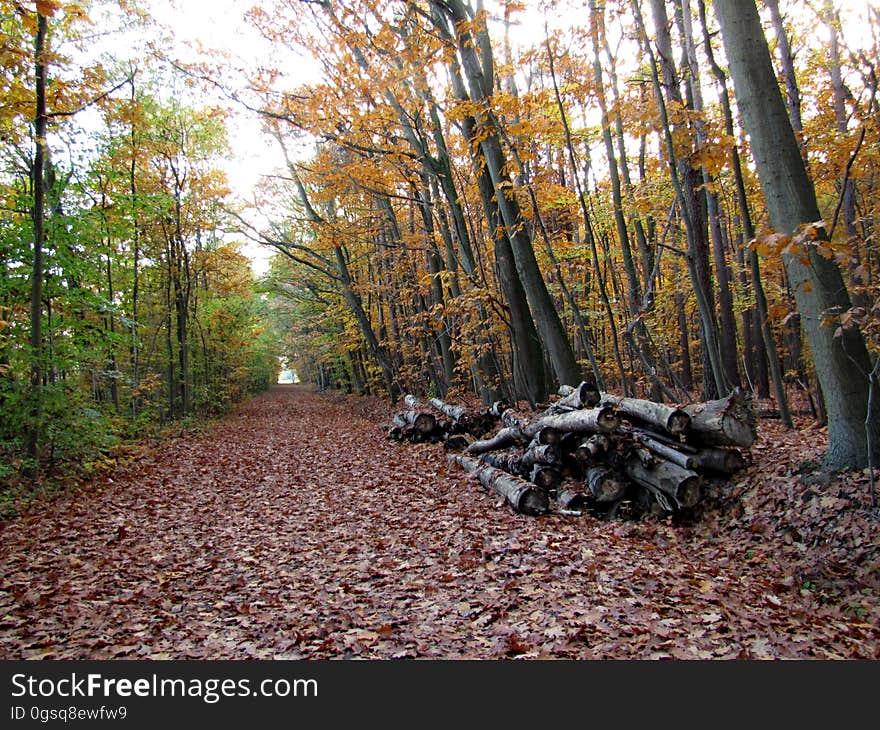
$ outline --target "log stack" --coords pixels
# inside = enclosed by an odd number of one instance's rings
[[[460,452],[449,459],[476,477],[484,487],[500,493],[515,511],[539,515],[555,506],[569,513],[589,512],[608,517],[617,515],[623,506],[628,513],[667,515],[693,509],[700,502],[707,479],[725,479],[746,465],[746,453],[756,439],[756,419],[749,394],[738,388],[722,399],[680,407],[603,393],[587,382],[574,387],[562,386],[559,398],[531,420],[500,403],[478,412],[431,399],[430,408],[411,395],[406,397],[407,410],[395,415],[393,425],[387,428],[390,439],[442,443],[448,451]]]
[[[446,449],[452,451],[463,451],[474,441],[498,425],[502,415],[508,408],[506,404],[499,401],[481,410],[471,410],[464,407],[448,404],[437,398],[431,398],[426,405],[415,396],[410,394],[405,396],[404,400],[407,410],[396,413],[393,417],[391,424],[384,427],[390,440],[414,443],[443,443]]]

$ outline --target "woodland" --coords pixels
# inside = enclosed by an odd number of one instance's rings
[[[880,10],[862,0],[257,0],[229,3],[244,37],[259,38],[261,54],[246,61],[232,49],[179,46],[152,3],[126,0],[0,0],[0,658],[470,658],[661,659],[880,658],[880,391],[880,244],[875,226],[880,198]],[[245,190],[228,162],[268,150],[274,165]],[[257,139],[243,133],[242,118],[260,127]],[[282,371],[295,374],[296,385],[277,385]]]

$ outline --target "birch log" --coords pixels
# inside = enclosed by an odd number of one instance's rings
[[[538,515],[543,514],[549,509],[549,499],[546,493],[531,483],[472,458],[460,455],[453,455],[448,458],[468,472],[476,475],[482,486],[503,496],[507,502],[515,511],[529,515]]]
[[[637,458],[630,458],[625,465],[626,475],[635,482],[652,490],[658,489],[672,499],[676,506],[683,508],[691,508],[699,501],[701,488],[701,478],[699,474],[667,461],[656,462],[652,467],[648,468]]]
[[[756,438],[756,418],[750,394],[738,387],[725,398],[684,407],[690,418],[690,424],[687,436],[687,440],[707,446],[729,446],[747,448],[753,444]]]
[[[600,394],[595,384],[588,381],[583,381],[577,387],[567,386],[561,386],[558,392],[561,398],[550,406],[545,412],[545,415],[552,415],[558,413],[584,408],[591,408],[599,404],[600,400]]]
[[[647,400],[617,396],[607,393],[602,393],[602,403],[615,406],[623,414],[662,429],[673,435],[684,433],[688,428],[691,419],[687,412],[681,409]]]

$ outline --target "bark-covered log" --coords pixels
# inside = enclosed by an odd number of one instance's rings
[[[702,481],[699,474],[667,461],[658,461],[651,468],[646,468],[638,458],[633,457],[626,461],[625,466],[626,475],[632,480],[641,485],[651,489],[658,489],[672,499],[675,505],[682,508],[692,507],[699,501]]]
[[[503,428],[490,438],[475,441],[467,447],[466,452],[470,454],[480,454],[508,447],[517,443],[521,443],[524,439],[520,429],[508,428]]]
[[[530,481],[540,488],[551,494],[556,492],[562,480],[561,472],[556,467],[539,464],[533,466],[529,476]]]
[[[486,414],[495,418],[500,418],[503,412],[509,408],[509,405],[504,401],[496,401],[484,411]]]
[[[551,415],[577,409],[595,407],[600,401],[600,394],[595,384],[588,381],[583,381],[577,387],[567,386],[560,386],[559,393],[562,397],[545,410],[544,415]]]
[[[502,429],[492,437],[475,442],[468,447],[468,453],[478,454],[502,448],[517,443],[527,443],[536,437],[541,443],[558,443],[561,432],[595,433],[613,431],[620,423],[620,419],[612,407],[599,407],[594,409],[573,411],[544,417],[525,424],[513,411],[507,410],[502,419],[508,426]]]
[[[435,430],[437,426],[437,419],[433,414],[425,412],[413,410],[409,410],[395,414],[393,418],[393,424],[402,428],[408,425],[412,425],[416,430],[426,436]]]
[[[751,397],[745,390],[737,388],[725,398],[687,406],[684,409],[690,417],[690,424],[686,437],[688,441],[707,446],[730,446],[748,448],[753,444],[756,438],[756,419]]]
[[[450,460],[462,467],[465,471],[475,474],[484,488],[490,489],[503,496],[509,505],[518,512],[530,515],[539,515],[545,513],[549,507],[549,499],[546,493],[533,484],[515,476],[510,475],[499,469],[490,466],[472,458],[460,455],[451,455]]]
[[[448,417],[456,421],[460,419],[467,413],[467,409],[462,406],[456,406],[448,404],[437,398],[431,398],[429,402],[432,406]]]
[[[556,444],[546,444],[542,445],[533,445],[522,456],[523,467],[530,468],[537,464],[550,465],[557,465],[561,460],[561,451]]]
[[[598,433],[612,431],[620,425],[620,418],[613,407],[602,406],[597,408],[577,410],[543,417],[521,428],[526,436],[531,437],[544,428],[550,427],[562,432]]]
[[[491,406],[477,412],[463,406],[449,404],[437,398],[431,398],[429,402],[431,406],[452,420],[449,429],[450,433],[468,433],[475,437],[480,436],[497,424],[498,420],[507,406],[503,401],[497,401]]]
[[[581,461],[586,462],[590,462],[598,458],[603,454],[609,451],[611,447],[611,439],[604,433],[602,434],[595,434],[581,441],[574,452],[576,457]]]
[[[437,432],[424,433],[420,431],[412,424],[406,424],[402,426],[395,425],[390,428],[388,434],[389,440],[396,441],[406,441],[412,443],[422,443],[432,438]]]
[[[628,453],[629,456],[637,459],[645,469],[651,469],[658,461],[652,452],[646,448],[636,445],[638,446],[630,446]]]
[[[500,418],[503,425],[508,428],[521,428],[526,421],[527,420],[517,413],[514,409],[508,408],[503,411]]]
[[[707,447],[696,452],[692,457],[699,469],[717,472],[721,474],[730,475],[746,466],[746,460],[740,451],[733,449]]]
[[[627,486],[626,482],[619,478],[615,472],[606,468],[597,466],[586,469],[584,479],[594,499],[601,503],[612,503],[622,498],[626,492]]]
[[[532,435],[532,443],[536,445],[560,445],[563,435],[558,429],[550,427],[543,427]]]
[[[669,444],[662,443],[647,435],[636,430],[632,432],[632,436],[637,442],[662,458],[686,469],[693,470],[697,467],[696,462],[692,455],[687,454],[677,450]]]
[[[585,494],[575,490],[567,489],[558,492],[555,498],[555,500],[561,509],[572,510],[581,510],[587,506],[589,502],[589,497]]]
[[[417,410],[421,409],[422,405],[421,401],[415,396],[411,394],[407,394],[404,398],[404,401],[408,409],[413,410]]]
[[[480,461],[511,474],[524,478],[528,476],[528,470],[523,468],[522,461],[522,454],[513,452],[501,452],[497,453],[488,453],[480,455]]]
[[[655,487],[651,486],[647,486],[639,484],[634,487],[630,492],[632,499],[639,511],[653,514],[660,516],[665,513],[671,513],[676,511],[676,506],[667,495]]]
[[[527,478],[540,488],[551,493],[555,492],[562,480],[561,472],[554,466],[537,463],[526,464],[523,454],[514,452],[501,452],[499,453],[488,453],[481,455],[480,461],[518,477]]]
[[[686,411],[663,404],[641,399],[616,396],[608,393],[602,393],[602,404],[613,405],[624,415],[660,428],[674,435],[684,433],[688,428],[691,419]]]

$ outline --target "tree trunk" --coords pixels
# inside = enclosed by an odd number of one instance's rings
[[[833,259],[821,255],[820,248],[808,238],[803,252],[783,254],[783,260],[795,297],[803,329],[810,346],[828,415],[828,447],[824,464],[830,468],[866,466],[868,462],[868,441],[874,442],[875,458],[880,455],[880,405],[874,407],[877,412],[868,413],[869,377],[872,368],[863,337],[858,329],[830,326],[825,318],[838,316],[850,309],[851,303],[840,271]],[[753,151],[772,226],[789,235],[797,235],[800,226],[816,224],[820,217],[814,189],[810,181],[779,91],[757,10],[753,2],[744,3],[733,0],[714,0],[715,6],[745,127],[751,138]],[[823,229],[816,225],[811,231],[820,245],[826,236]]]
[[[786,99],[790,122],[797,139],[802,158],[806,161],[806,145],[803,136],[803,130],[800,93],[795,72],[793,56],[784,24],[779,8],[778,0],[764,0],[764,4],[769,9],[776,39],[787,94]],[[719,12],[716,7],[716,15]]]
[[[29,473],[36,473],[39,466],[39,453],[42,413],[42,297],[44,272],[43,253],[45,241],[45,187],[44,174],[48,119],[46,107],[47,64],[45,55],[48,26],[47,17],[37,12],[37,30],[34,47],[35,77],[35,110],[34,127],[35,143],[32,172],[33,257],[31,271],[30,304],[30,373],[28,418],[25,437],[25,447],[28,458],[31,463],[28,468]]]
[[[678,87],[677,74],[672,57],[672,46],[664,0],[651,0],[659,55],[659,66],[664,77],[661,86],[654,55],[647,37],[638,0],[633,0],[633,7],[639,31],[651,64],[651,75],[661,116],[669,171],[685,226],[688,244],[687,265],[698,307],[703,337],[702,348],[704,366],[703,379],[704,398],[727,391],[718,342],[709,265],[705,214],[699,189],[701,185],[699,173],[692,168],[688,159],[676,155],[672,131],[681,127],[681,123],[672,123],[667,113],[667,105],[663,91],[664,85],[671,102],[676,106],[685,107]]]
[[[532,405],[546,398],[548,390],[543,354],[539,336],[517,268],[510,239],[502,222],[493,185],[477,150],[468,143],[477,180],[480,197],[487,225],[493,244],[498,280],[507,305],[515,359],[514,380],[521,385],[513,389],[516,395],[522,394]],[[470,101],[458,64],[453,61],[450,66],[451,81],[456,98],[462,101]],[[477,120],[468,114],[461,120],[462,132],[468,141],[477,135]],[[439,119],[435,119],[435,139],[439,148],[446,156],[445,140],[441,146],[442,135]],[[467,236],[467,229],[460,203],[456,194],[455,205],[459,210],[462,225]],[[452,178],[451,165],[447,156],[444,163],[451,183]],[[498,397],[497,387],[493,393],[485,393],[484,402]],[[468,274],[473,278],[476,274],[471,252],[471,263],[464,266],[473,268]],[[432,105],[432,112],[436,115],[436,108]],[[487,377],[480,372],[480,377]]]
[[[766,373],[768,364],[771,373],[776,397],[784,425],[788,428],[793,427],[775,341],[770,323],[767,302],[761,277],[758,256],[754,249],[748,253],[752,289],[755,299],[755,309],[757,334],[755,367],[759,396],[766,390]],[[734,136],[733,114],[730,105],[725,73],[715,61],[706,17],[704,0],[698,0],[698,9],[703,30],[704,46],[714,76],[720,87],[720,98],[725,121],[727,135]],[[739,150],[735,145],[732,151],[732,165],[744,237],[751,242],[756,237],[746,193]]]
[[[516,198],[508,192],[512,184],[506,171],[507,162],[502,149],[497,122],[490,114],[482,113],[478,120],[481,141],[479,146],[486,169],[491,179],[499,211],[510,242],[517,271],[539,334],[546,349],[559,383],[581,382],[581,369],[576,360],[568,338],[539,268],[523,217]],[[492,87],[488,84],[482,69],[492,60],[485,56],[489,46],[482,43],[483,65],[479,61],[472,36],[463,26],[469,22],[462,0],[448,0],[437,4],[441,10],[448,11],[455,25],[457,44],[473,102],[485,104],[491,97]]]

